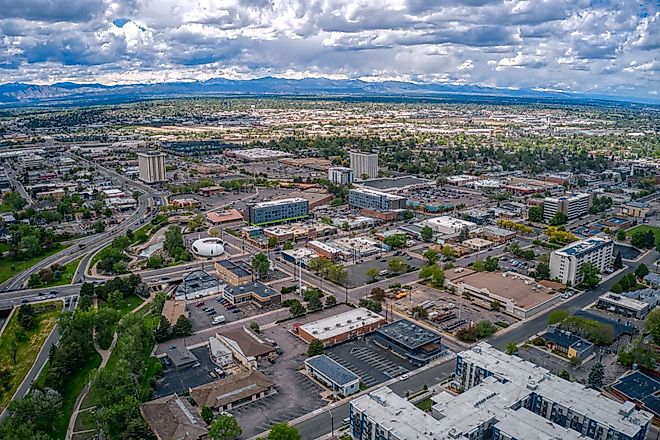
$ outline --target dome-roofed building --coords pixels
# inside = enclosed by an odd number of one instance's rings
[[[196,240],[192,244],[192,250],[197,256],[208,257],[213,257],[218,256],[224,253],[224,242],[218,238],[209,237]]]

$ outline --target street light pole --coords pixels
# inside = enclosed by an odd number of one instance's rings
[[[335,439],[334,438],[334,420],[333,415],[331,409],[328,409],[329,415],[330,413],[331,423],[331,438]]]

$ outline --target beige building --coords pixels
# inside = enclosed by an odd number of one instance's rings
[[[148,152],[144,153],[138,153],[139,179],[146,183],[154,183],[166,181],[165,154],[161,152]]]

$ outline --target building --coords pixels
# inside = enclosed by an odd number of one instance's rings
[[[328,205],[334,198],[333,194],[328,193],[328,191],[322,188],[310,188],[300,191],[294,191],[290,192],[284,197],[281,199],[286,199],[297,198],[304,199],[308,201],[309,210],[313,210],[321,206]]]
[[[403,319],[379,327],[374,334],[373,340],[376,344],[381,346],[408,360],[411,364],[419,366],[424,365],[441,356],[444,351],[441,344],[441,335],[418,325],[410,321]]]
[[[216,337],[213,336],[209,338],[209,354],[211,359],[213,363],[221,367],[224,367],[233,364],[233,355],[231,350]]]
[[[362,179],[366,176],[367,179],[372,178],[377,178],[379,170],[378,161],[378,153],[363,153],[350,151],[350,166],[356,179]]]
[[[236,262],[224,259],[226,260],[217,260],[214,265],[217,273],[225,282],[231,285],[243,285],[252,281],[253,277],[253,273],[251,267],[248,263],[240,261]]]
[[[324,258],[331,260],[335,260],[341,257],[342,253],[341,249],[335,246],[316,240],[312,240],[307,243],[307,247],[313,251],[318,255]]]
[[[352,208],[356,208],[369,209],[381,211],[387,211],[407,208],[406,207],[406,198],[402,196],[390,194],[383,192],[365,188],[354,188],[349,191],[349,206]]]
[[[436,182],[428,179],[424,179],[414,176],[400,176],[396,177],[378,178],[361,181],[358,186],[380,191],[391,193],[397,192],[399,193],[436,187]]]
[[[281,293],[278,291],[260,282],[254,282],[241,285],[227,285],[222,296],[226,299],[233,305],[237,305],[249,302],[261,308],[274,304],[279,304],[281,301]]]
[[[257,400],[265,397],[272,389],[275,384],[262,373],[256,370],[241,371],[226,378],[190,389],[190,397],[194,399],[198,406],[202,407],[206,406],[216,411],[228,411],[234,408]]]
[[[332,167],[328,169],[328,177],[329,181],[335,184],[349,184],[353,183],[354,179],[354,174],[352,169],[347,167]]]
[[[448,185],[457,186],[465,186],[469,183],[478,181],[481,179],[477,176],[465,175],[455,175],[447,177],[446,182]]]
[[[140,411],[144,419],[158,440],[204,440],[208,439],[208,429],[206,424],[198,412],[197,408],[192,406],[186,398],[182,398],[175,394],[172,394],[140,405]]]
[[[246,205],[245,218],[248,223],[252,225],[266,225],[303,219],[309,217],[309,203],[306,199],[298,198],[285,199],[251,204]]]
[[[192,243],[191,248],[195,255],[202,257],[216,257],[224,253],[224,242],[218,238],[209,237],[207,238],[202,238],[197,240]]]
[[[214,225],[218,225],[236,223],[243,222],[244,218],[238,210],[234,209],[229,209],[216,212],[208,212],[206,215],[208,221]]]
[[[164,182],[166,179],[165,154],[161,152],[142,152],[138,154],[139,179],[146,183],[153,183]]]
[[[295,330],[300,338],[309,343],[314,339],[318,339],[322,341],[326,347],[357,338],[372,332],[385,323],[386,321],[384,317],[376,313],[363,308],[358,308],[340,314],[302,325],[296,327]]]
[[[173,141],[162,143],[163,150],[171,154],[182,156],[193,156],[209,154],[219,154],[226,150],[239,147],[236,145],[228,144],[224,142],[216,140],[206,140],[202,141]]]
[[[608,292],[598,298],[597,307],[627,317],[638,319],[642,319],[660,303],[660,288],[656,287],[651,287],[633,291],[623,292],[619,294]]]
[[[244,327],[225,331],[216,334],[216,338],[232,352],[233,357],[239,361],[245,367],[251,369],[257,368],[259,361],[270,357],[276,352],[272,345],[260,339],[255,333]]]
[[[388,388],[383,388],[350,401],[351,436],[356,440],[404,439],[445,440],[584,440],[588,438],[599,440],[615,439],[644,440],[652,415],[645,411],[636,411],[634,405],[609,400],[597,391],[552,375],[548,370],[514,356],[509,356],[484,343],[457,354],[454,387],[465,391],[455,396],[444,390],[433,397],[432,414],[428,414]]]
[[[226,150],[224,154],[229,157],[233,157],[241,161],[245,162],[268,161],[280,159],[282,158],[293,157],[293,155],[282,151],[262,148],[253,148],[249,149]]]
[[[636,201],[632,201],[622,205],[621,210],[622,215],[627,216],[633,218],[645,218],[653,214],[655,211],[649,203],[642,202]]]
[[[586,263],[591,263],[601,272],[611,267],[612,261],[614,244],[612,240],[598,237],[591,237],[587,239],[572,243],[560,249],[553,251],[550,256],[550,279],[557,280],[563,284],[575,286],[582,281],[582,276],[579,269]]]
[[[574,193],[556,197],[546,197],[544,200],[543,220],[547,222],[554,217],[559,211],[566,216],[568,220],[572,220],[587,215],[592,204],[592,195],[584,193]]]
[[[546,331],[541,337],[545,342],[547,347],[554,351],[558,352],[570,359],[576,358],[583,361],[593,353],[594,349],[594,344],[566,330],[561,329],[556,326],[549,326]]]
[[[484,305],[489,305],[496,300],[506,312],[522,319],[528,318],[544,310],[551,308],[562,301],[561,297],[557,291],[550,287],[547,281],[536,281],[532,278],[513,272],[480,272],[464,267],[459,267],[446,271],[445,285],[455,293],[460,295],[467,294],[483,301]]]
[[[458,234],[464,230],[470,231],[478,228],[478,225],[472,222],[448,216],[440,216],[428,219],[423,222],[423,226],[429,226],[437,233],[445,235]]]
[[[198,360],[193,353],[189,351],[186,347],[176,347],[170,348],[167,352],[167,357],[170,361],[174,368],[179,369],[184,369],[193,365],[198,362]]]
[[[174,295],[176,300],[194,300],[208,296],[221,294],[223,291],[225,286],[221,281],[205,272],[204,270],[194,270],[186,275],[175,290]]]
[[[309,374],[320,382],[331,389],[334,394],[344,397],[354,394],[360,391],[360,378],[352,372],[326,355],[318,355],[305,359],[305,365],[306,369]]]
[[[660,417],[660,406],[659,402],[660,388],[660,381],[657,376],[649,374],[639,370],[632,370],[619,377],[615,383],[609,387],[610,392],[617,398],[623,401],[631,402],[643,410],[652,413],[656,422]]]

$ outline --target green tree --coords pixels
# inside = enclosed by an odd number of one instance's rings
[[[426,260],[428,265],[432,265],[438,262],[438,252],[431,248],[429,248],[422,254],[423,256]]]
[[[180,227],[176,225],[172,225],[166,230],[165,234],[165,238],[163,247],[168,254],[169,255],[174,258],[181,253],[181,250],[185,250],[184,242],[182,232]]]
[[[290,250],[294,248],[294,247],[293,243],[289,240],[286,240],[283,246],[284,251],[285,250]]]
[[[389,260],[388,265],[388,269],[393,272],[399,274],[406,273],[409,268],[409,266],[407,262],[406,262],[402,259],[398,257],[394,257]]]
[[[543,261],[542,261],[537,264],[537,265],[535,269],[536,279],[541,280],[548,280],[550,277],[550,273],[549,264]]]
[[[250,328],[253,332],[258,333],[260,333],[260,327],[258,322],[256,321],[252,321],[250,324]]]
[[[105,231],[106,227],[105,222],[101,221],[103,220],[98,220],[98,221],[94,223],[94,231],[97,233],[101,233]]]
[[[214,416],[213,412],[211,408],[207,406],[202,406],[200,413],[201,417],[205,421],[207,425],[209,425],[213,422]]]
[[[382,288],[378,287],[374,287],[371,291],[370,295],[372,299],[379,302],[383,302],[385,298],[385,292]]]
[[[258,253],[253,257],[252,264],[252,268],[257,275],[260,280],[266,277],[270,268],[270,262],[267,256],[263,253]]]
[[[405,247],[407,240],[405,234],[396,234],[385,237],[383,240],[383,243],[392,248],[396,249]]]
[[[616,236],[617,240],[622,241],[624,241],[626,238],[626,231],[623,229],[619,229],[616,234]]]
[[[272,236],[268,238],[268,247],[269,249],[273,249],[277,247],[278,243],[279,243],[276,237]]]
[[[559,324],[562,322],[570,315],[568,311],[562,309],[558,309],[551,312],[548,317],[548,324],[550,325]]]
[[[604,371],[604,367],[602,363],[598,362],[591,368],[588,378],[588,385],[592,388],[597,389],[601,389],[603,386],[604,376],[605,378]]]
[[[420,233],[421,239],[425,242],[431,242],[433,238],[433,229],[429,226],[425,226],[421,229]]]
[[[644,329],[651,334],[656,344],[660,344],[660,308],[656,308],[648,314],[644,322]]]
[[[310,296],[308,301],[307,302],[307,309],[310,311],[314,311],[319,310],[322,308],[322,304],[319,293],[314,293],[314,294]]]
[[[231,440],[236,439],[242,435],[242,429],[235,417],[226,414],[222,414],[212,422],[209,431],[209,438],[213,440]]]
[[[382,310],[382,304],[379,302],[372,299],[363,299],[365,298],[359,300],[359,306],[367,309],[376,313],[380,313]]]
[[[306,313],[306,310],[304,306],[303,307],[299,300],[293,300],[289,308],[290,313],[291,313],[293,317],[300,316]]]
[[[598,285],[600,281],[600,273],[597,267],[593,263],[587,262],[580,267],[579,272],[582,277],[581,285],[586,288],[590,288],[594,287]]]
[[[570,381],[570,375],[568,371],[564,369],[558,374],[558,378],[559,377],[565,380]]]
[[[268,440],[301,440],[301,435],[295,427],[289,426],[286,422],[282,422],[277,424],[273,425],[268,435]]]
[[[372,267],[373,268],[369,268],[366,272],[367,277],[372,281],[373,281],[378,277],[379,273],[379,272],[378,268]]]
[[[322,341],[318,339],[314,338],[309,344],[307,352],[307,356],[310,357],[318,355],[323,354],[324,350],[324,345]]]
[[[426,265],[421,268],[419,275],[420,279],[424,281],[429,283],[433,287],[440,287],[444,284],[445,276],[444,271],[436,264],[431,265]]]
[[[180,315],[177,320],[174,329],[175,333],[182,336],[188,336],[192,334],[192,324],[190,320],[184,315]]]
[[[622,259],[621,254],[620,252],[617,252],[613,263],[613,268],[618,270],[619,269],[623,268],[623,263]]]
[[[559,226],[564,224],[568,221],[566,215],[559,211],[554,214],[554,215],[548,222],[549,225],[554,226]]]
[[[541,206],[534,206],[536,207],[531,207],[528,211],[528,217],[529,221],[536,222],[541,222],[543,219],[543,207]]]
[[[643,263],[641,263],[637,268],[635,271],[635,275],[639,278],[641,279],[645,277],[645,276],[649,274],[649,270],[647,266]]]
[[[513,355],[517,353],[518,351],[518,347],[516,343],[514,342],[509,342],[506,346],[505,352],[509,355]]]
[[[24,329],[29,331],[36,327],[36,312],[34,308],[31,304],[24,304],[19,307],[17,314],[17,319],[20,326]]]
[[[337,300],[335,296],[331,295],[328,295],[325,300],[325,304],[326,308],[329,307],[333,306],[337,304]]]

